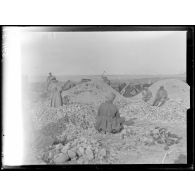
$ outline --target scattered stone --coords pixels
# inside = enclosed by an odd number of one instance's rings
[[[164,150],[169,150],[169,147],[166,145],[164,148]]]
[[[105,148],[102,148],[99,153],[99,157],[101,158],[105,158],[107,154],[107,152]]]
[[[63,147],[64,146],[60,143],[61,144],[58,144],[54,147],[58,150],[61,150]]]
[[[86,151],[86,156],[88,160],[92,160],[94,157],[92,150],[89,148],[87,148]]]
[[[68,150],[70,147],[70,143],[66,144],[62,149],[61,152],[65,154],[66,154]]]
[[[79,151],[81,155],[85,155],[84,154],[85,151],[83,147],[79,147],[78,151]]]
[[[154,107],[149,104],[144,102],[140,99],[140,101],[135,101],[132,99],[125,98],[109,86],[104,84],[91,81],[86,84],[80,84],[61,93],[66,101],[66,104],[59,108],[49,108],[49,100],[35,104],[39,107],[32,112],[32,118],[36,129],[39,130],[45,129],[43,138],[51,134],[53,140],[58,134],[59,136],[55,143],[45,152],[44,160],[47,164],[53,162],[57,164],[64,163],[70,160],[74,163],[75,159],[79,164],[87,163],[91,160],[96,160],[100,157],[103,163],[105,161],[104,157],[109,156],[110,159],[110,147],[108,152],[96,139],[94,135],[99,134],[94,128],[95,118],[97,114],[97,110],[100,104],[105,101],[105,96],[108,92],[115,91],[117,97],[114,102],[117,106],[122,117],[124,117],[129,121],[133,116],[139,120],[145,120],[145,121],[158,124],[157,122],[167,123],[185,121],[186,117],[186,107],[182,105],[183,103],[171,99],[166,102],[166,104],[161,107]],[[136,121],[131,127],[124,127],[125,129],[119,134],[123,140],[120,140],[122,149],[127,148],[133,148],[137,149],[136,147],[142,144],[150,145],[155,144],[162,144],[167,150],[171,145],[179,143],[179,139],[177,135],[169,134],[165,130],[160,127],[155,128],[139,126]]]
[[[73,159],[76,157],[76,152],[75,152],[72,150],[68,150],[68,152],[67,153],[70,158]]]
[[[84,163],[84,159],[80,158],[77,160],[78,165],[79,164],[83,164]]]
[[[54,163],[57,164],[63,164],[69,160],[69,156],[65,154],[61,153],[59,154],[58,155],[54,157]]]
[[[147,145],[153,145],[154,143],[154,141],[152,137],[146,137],[145,141],[143,142]]]
[[[54,149],[49,151],[49,157],[48,155],[49,159],[53,159],[55,154],[56,154],[56,151]]]

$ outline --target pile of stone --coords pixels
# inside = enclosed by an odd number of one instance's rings
[[[156,93],[160,86],[164,86],[168,93],[168,97],[172,99],[176,99],[179,98],[185,100],[185,102],[189,104],[190,88],[190,86],[186,83],[180,80],[174,79],[164,79],[166,80],[161,80],[157,82],[152,85],[151,84],[150,90],[153,94],[157,94]]]
[[[32,118],[33,122],[36,127],[36,129],[39,129],[49,124],[49,123],[56,122],[60,119],[65,118],[67,123],[70,122],[76,125],[79,125],[85,129],[94,126],[96,113],[97,112],[91,105],[77,104],[72,104],[64,105],[61,107],[57,108],[53,108],[49,107],[46,103],[44,104],[39,103],[36,109],[32,111]]]
[[[48,164],[87,164],[102,163],[107,159],[108,155],[108,151],[99,144],[97,140],[90,138],[92,137],[88,138],[83,136],[71,137],[69,134],[69,137],[66,137],[58,143],[56,145],[55,143],[51,146],[47,148],[42,157],[43,160]]]
[[[127,119],[129,119],[133,117],[138,118],[143,120],[145,119],[152,122],[182,122],[186,121],[186,113],[187,109],[180,103],[177,102],[173,100],[169,100],[161,107],[151,106],[151,105],[142,101],[133,102],[128,104],[120,109],[120,111],[121,115]]]
[[[162,107],[158,107],[150,106],[150,109],[148,113],[145,117],[150,121],[165,121],[170,123],[175,122],[185,122],[186,120],[186,115],[187,109],[177,102],[173,100],[168,100]]]
[[[121,107],[119,111],[122,117],[125,117],[126,120],[128,120],[132,118],[139,118],[137,119],[145,117],[145,113],[146,114],[144,110],[142,109],[148,106],[147,105],[147,104],[143,102],[139,101],[141,102],[132,102],[128,104],[124,105],[126,106]]]
[[[123,105],[127,102],[130,101],[126,98],[125,98],[119,93],[111,87],[101,81],[92,81],[90,82],[79,84],[73,88],[67,91],[64,91],[62,94],[63,97],[68,97],[69,101],[69,102],[74,103],[90,104],[91,105],[96,109],[98,108],[101,103],[105,102],[107,95],[111,93],[114,93],[116,96],[115,102],[118,107],[119,104],[119,106]]]
[[[176,102],[180,104],[187,109],[191,108],[190,107],[190,86],[186,83],[180,80],[174,79],[165,79],[156,82],[149,87],[149,90],[152,92],[153,96],[153,97],[148,103],[152,105],[157,92],[162,85],[168,93],[168,97],[170,100],[174,100]],[[139,94],[135,96],[134,95],[133,99],[140,100],[142,99],[142,94]]]
[[[142,120],[146,120],[152,122],[184,122],[186,119],[186,107],[184,106],[182,101],[177,101],[170,99],[161,107],[150,106],[152,105],[141,100],[133,100],[122,96],[115,90],[103,82],[97,82],[91,81],[89,82],[79,84],[68,90],[61,93],[67,103],[58,108],[52,108],[48,105],[50,104],[49,99],[43,102],[36,103],[34,109],[31,110],[32,118],[35,128],[41,130],[45,129],[46,133],[51,134],[54,139],[53,144],[45,148],[41,157],[47,164],[76,164],[105,163],[110,159],[109,155],[110,151],[99,143],[95,136],[97,132],[94,127],[97,111],[100,104],[106,100],[106,95],[112,92],[116,94],[116,98],[114,102],[117,106],[122,117],[125,117],[127,121],[132,118],[136,118]],[[159,144],[163,144],[169,148],[169,144],[176,144],[179,140],[179,138],[175,138],[175,142],[169,141],[174,137],[169,132],[158,129],[146,129],[142,127],[133,126],[131,127],[125,127],[125,128],[121,135],[124,138],[131,138],[131,148],[142,143],[146,145]],[[56,131],[59,133],[55,135]]]

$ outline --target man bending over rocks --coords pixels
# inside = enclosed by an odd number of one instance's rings
[[[107,97],[107,101],[106,102],[101,104],[98,110],[98,112],[95,127],[99,132],[108,133],[106,132],[112,133],[116,133],[120,132],[123,128],[123,124],[130,125],[130,121],[126,121],[125,123],[125,118],[120,116],[118,108],[113,104],[114,98],[115,100],[116,95],[112,93]],[[132,120],[131,123],[132,125]]]

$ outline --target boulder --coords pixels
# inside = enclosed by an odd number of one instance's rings
[[[78,151],[80,155],[84,155],[84,153],[85,151],[83,147],[79,147],[78,150]]]
[[[64,147],[63,146],[60,142],[60,144],[58,144],[55,146],[56,150],[60,150]]]
[[[72,150],[68,150],[68,152],[67,153],[70,158],[70,159],[74,159],[76,156],[76,152]]]
[[[102,148],[99,153],[99,157],[102,158],[106,157],[107,153],[106,149],[104,148]]]
[[[57,164],[63,164],[69,160],[69,156],[65,154],[61,153],[59,154],[58,155],[54,157],[54,163]]]
[[[56,151],[54,149],[49,151],[49,157],[48,155],[49,159],[53,159],[53,158],[56,153]]]
[[[62,149],[61,152],[65,154],[66,154],[68,150],[70,147],[70,143],[66,144]]]
[[[94,157],[92,150],[89,148],[87,148],[86,151],[86,157],[88,160],[92,160]]]

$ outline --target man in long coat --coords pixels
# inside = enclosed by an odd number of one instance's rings
[[[48,91],[50,84],[54,81],[56,81],[56,77],[53,76],[51,72],[50,72],[48,77],[47,78],[47,91]]]
[[[125,122],[125,118],[121,117],[120,116],[118,108],[113,104],[113,102],[115,98],[115,93],[114,95],[113,93],[108,96],[108,100],[104,103],[101,104],[98,110],[97,118],[96,122],[95,127],[99,132],[102,132],[107,133],[105,132],[115,133],[120,132],[123,128],[123,123]]]
[[[152,97],[152,92],[147,88],[149,87],[145,86],[142,92],[142,100],[146,102],[148,102]]]
[[[58,107],[63,105],[62,97],[61,92],[62,92],[62,88],[57,80],[53,81],[50,85],[51,95],[50,106],[53,107]]]

